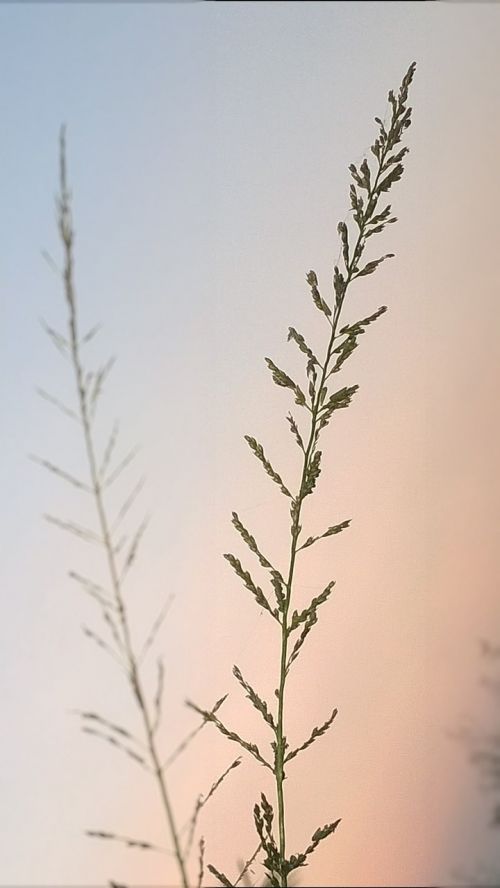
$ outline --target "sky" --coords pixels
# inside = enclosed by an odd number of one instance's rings
[[[0,5],[0,101],[2,106],[0,249],[0,400],[2,427],[0,694],[3,716],[0,764],[0,885],[106,885],[110,878],[132,885],[177,884],[171,859],[92,841],[84,830],[101,829],[164,843],[162,814],[147,776],[98,740],[81,734],[75,710],[91,709],[132,725],[135,714],[121,675],[83,636],[81,625],[99,626],[97,612],[68,578],[68,570],[103,572],[100,553],[43,521],[43,513],[92,522],[91,503],[28,459],[34,453],[80,475],[86,467],[77,429],[35,393],[38,386],[69,402],[74,397],[70,368],[51,347],[39,320],[62,329],[66,310],[59,279],[41,253],[61,261],[55,218],[59,128],[66,123],[75,230],[76,284],[83,328],[103,322],[88,356],[98,362],[117,355],[97,426],[101,446],[115,417],[120,417],[123,452],[137,442],[142,448],[126,483],[147,476],[133,519],[152,516],[128,593],[136,638],[142,639],[167,595],[175,597],[160,638],[166,665],[165,756],[197,722],[184,699],[208,706],[229,691],[223,717],[247,735],[262,740],[261,726],[230,673],[234,663],[269,697],[277,679],[276,635],[221,556],[229,550],[249,562],[230,524],[234,509],[279,560],[287,555],[284,503],[245,446],[244,434],[255,435],[288,479],[299,470],[284,418],[292,403],[270,383],[263,356],[300,373],[300,363],[285,338],[290,324],[321,345],[324,333],[304,280],[312,267],[326,292],[339,250],[336,226],[348,214],[349,162],[361,160],[375,136],[374,116],[386,114],[386,98],[414,59],[418,68],[411,94],[414,115],[405,174],[390,196],[399,224],[390,226],[376,247],[397,257],[354,289],[347,319],[354,321],[386,303],[390,310],[369,330],[343,371],[343,384],[360,383],[358,398],[329,431],[321,487],[307,514],[312,532],[351,517],[351,529],[311,549],[298,576],[297,594],[304,603],[334,577],[337,586],[290,686],[289,732],[297,742],[338,706],[333,730],[298,760],[286,784],[291,844],[299,850],[319,825],[342,817],[340,830],[316,853],[301,883],[341,886],[458,884],[462,874],[498,860],[497,837],[488,828],[489,808],[462,746],[449,736],[461,723],[495,725],[490,699],[480,687],[479,638],[497,638],[500,612],[498,556],[499,504],[498,331],[500,271],[498,267],[500,11],[498,3],[399,2],[209,3],[6,3]],[[232,876],[255,846],[251,809],[260,791],[273,792],[262,769],[246,759],[213,798],[202,823],[209,861]],[[238,752],[208,725],[170,773],[180,822]]]

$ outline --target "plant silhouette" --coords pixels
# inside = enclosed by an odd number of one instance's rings
[[[261,860],[270,886],[287,888],[291,875],[306,865],[319,845],[336,831],[340,822],[338,818],[316,829],[302,851],[290,854],[287,839],[285,784],[291,762],[328,732],[337,717],[337,707],[332,709],[322,724],[315,726],[299,746],[291,749],[287,739],[287,682],[291,671],[334,588],[334,579],[301,610],[295,604],[295,577],[297,564],[304,550],[345,530],[351,521],[342,520],[319,532],[303,532],[303,506],[315,492],[322,471],[323,453],[320,447],[325,431],[338,412],[349,406],[358,389],[357,385],[336,386],[338,376],[369,326],[386,312],[385,305],[355,323],[341,325],[342,312],[348,293],[355,281],[373,274],[393,253],[366,260],[365,252],[372,243],[371,238],[396,221],[390,204],[381,205],[386,195],[403,174],[403,161],[409,148],[399,146],[411,122],[411,109],[408,105],[408,92],[416,67],[414,62],[409,68],[397,93],[389,92],[390,119],[387,124],[377,117],[378,134],[371,147],[372,165],[366,157],[358,167],[353,164],[349,167],[353,182],[350,187],[352,223],[340,222],[338,228],[341,244],[341,262],[334,266],[332,296],[324,298],[315,272],[311,270],[306,277],[313,304],[324,320],[327,345],[311,347],[297,329],[289,327],[288,338],[302,353],[306,362],[305,379],[298,384],[270,358],[266,360],[273,382],[293,397],[299,419],[290,412],[286,417],[292,437],[300,453],[301,467],[298,480],[294,485],[283,479],[260,442],[250,435],[245,436],[249,448],[278,490],[289,502],[289,556],[285,569],[272,563],[251,532],[233,511],[232,520],[234,528],[268,576],[268,590],[262,589],[237,557],[229,552],[224,556],[246,589],[277,627],[279,665],[274,706],[267,702],[235,664],[233,674],[244,693],[266,724],[271,737],[269,750],[264,750],[225,724],[220,715],[189,703],[203,718],[212,722],[227,739],[236,743],[273,776],[276,801],[272,801],[262,792],[252,811],[260,845],[251,860],[262,850]],[[238,884],[242,876],[233,881],[212,865],[209,870],[225,887]]]

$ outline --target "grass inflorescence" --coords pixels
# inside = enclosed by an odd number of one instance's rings
[[[287,683],[291,671],[334,588],[333,580],[300,611],[295,606],[295,581],[297,564],[302,551],[331,536],[337,535],[350,525],[347,519],[329,527],[322,533],[305,535],[303,527],[303,505],[316,490],[323,468],[323,452],[320,448],[324,432],[337,413],[350,405],[358,389],[357,385],[336,386],[338,375],[358,345],[367,328],[386,312],[385,305],[353,324],[341,324],[342,311],[350,288],[355,281],[375,273],[382,263],[393,257],[392,253],[365,260],[365,251],[373,243],[371,239],[396,221],[391,205],[383,199],[403,174],[403,161],[408,151],[401,143],[412,118],[407,95],[416,69],[413,63],[405,75],[398,92],[389,91],[389,119],[387,124],[377,117],[378,134],[371,148],[372,161],[365,158],[358,167],[352,164],[349,168],[353,181],[350,187],[351,223],[339,222],[341,261],[334,267],[331,296],[324,298],[316,273],[311,269],[306,278],[313,304],[324,320],[327,336],[323,348],[311,347],[296,327],[289,327],[288,340],[300,350],[306,362],[305,377],[299,384],[270,358],[266,360],[273,382],[290,393],[299,411],[300,420],[290,412],[286,417],[291,434],[301,453],[302,468],[295,487],[285,484],[281,474],[270,461],[262,444],[250,435],[245,436],[248,446],[283,496],[289,500],[289,533],[288,562],[285,569],[273,565],[263,553],[254,536],[242,523],[237,513],[233,513],[233,525],[244,542],[269,575],[269,589],[262,589],[237,557],[229,553],[224,556],[260,608],[266,611],[277,627],[279,663],[274,705],[265,700],[235,665],[232,672],[246,696],[265,722],[271,736],[269,748],[262,749],[227,726],[219,716],[191,704],[203,718],[212,722],[224,736],[247,752],[274,777],[275,798],[272,803],[263,792],[254,806],[253,818],[260,845],[251,860],[260,855],[269,886],[286,888],[292,875],[308,864],[317,847],[335,832],[340,822],[339,818],[318,827],[300,852],[290,854],[287,838],[287,812],[284,786],[289,764],[330,730],[337,716],[337,708],[333,708],[323,724],[314,727],[305,741],[296,748],[290,748],[287,738]],[[234,881],[210,864],[210,872],[225,886],[238,885],[241,875]]]

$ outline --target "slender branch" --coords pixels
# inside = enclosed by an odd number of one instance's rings
[[[245,877],[250,869],[252,865],[255,861],[262,847],[260,842],[253,854],[247,860],[244,864],[239,874],[234,883],[235,888]]]
[[[209,719],[203,718],[201,722],[191,731],[187,734],[177,747],[173,751],[164,762],[162,767],[167,770],[187,748],[193,740],[205,726],[208,723]],[[216,702],[210,711],[211,714],[215,714],[228,697],[225,695]]]

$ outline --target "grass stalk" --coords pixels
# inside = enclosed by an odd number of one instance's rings
[[[369,187],[366,200],[367,210],[361,217],[357,239],[351,258],[346,267],[345,283],[338,295],[331,321],[331,332],[324,359],[319,383],[312,401],[309,436],[304,458],[300,483],[295,499],[297,506],[294,510],[290,530],[291,539],[286,596],[282,614],[281,648],[277,723],[276,730],[277,753],[276,758],[276,789],[278,805],[279,852],[281,861],[286,861],[286,824],[284,790],[285,771],[284,767],[285,749],[285,696],[286,692],[288,644],[290,636],[288,616],[293,596],[293,583],[301,528],[300,524],[302,508],[307,491],[306,481],[319,437],[318,428],[321,396],[332,366],[332,354],[337,334],[343,306],[357,266],[367,227],[377,208],[379,196],[378,187],[391,145],[389,138],[380,153],[374,183]],[[281,876],[283,888],[287,887],[287,873],[282,871]]]
[[[233,673],[273,733],[272,750],[275,758],[271,765],[257,747],[202,710],[196,709],[214,724],[228,739],[237,742],[262,764],[273,771],[276,796],[277,828],[275,835],[273,806],[263,793],[254,808],[254,821],[264,855],[263,864],[271,888],[288,888],[295,871],[306,865],[319,844],[336,830],[340,819],[317,828],[304,852],[288,855],[286,805],[284,788],[287,764],[328,731],[337,715],[335,708],[323,725],[315,727],[307,740],[292,751],[287,741],[286,699],[289,673],[318,617],[318,608],[327,601],[334,585],[334,580],[301,611],[295,610],[295,574],[300,553],[321,539],[338,533],[349,525],[349,520],[334,525],[318,536],[302,537],[303,506],[307,498],[314,493],[321,471],[322,452],[319,448],[320,436],[338,410],[349,406],[359,386],[346,386],[332,392],[330,388],[335,376],[358,345],[358,337],[387,310],[384,306],[356,323],[340,326],[345,301],[353,283],[358,279],[374,273],[391,254],[360,264],[369,239],[395,221],[389,204],[381,208],[380,204],[389,190],[401,177],[408,148],[397,148],[411,122],[411,110],[406,103],[415,68],[412,63],[403,79],[398,93],[389,92],[390,116],[388,124],[375,117],[380,132],[370,150],[376,162],[370,165],[365,157],[358,169],[353,163],[349,168],[354,182],[350,187],[352,223],[340,222],[337,229],[341,240],[341,262],[333,268],[333,304],[321,296],[316,275],[312,270],[307,276],[313,302],[329,326],[326,348],[320,361],[301,334],[290,327],[288,336],[307,358],[305,391],[270,359],[266,358],[274,383],[292,392],[296,403],[304,413],[303,430],[290,413],[287,417],[291,431],[303,456],[298,485],[293,493],[270,463],[261,444],[247,435],[246,441],[268,475],[290,501],[289,547],[286,574],[276,569],[260,550],[254,538],[233,512],[233,524],[262,567],[270,572],[270,597],[256,583],[234,555],[225,556],[244,585],[252,594],[258,606],[266,610],[280,626],[279,671],[276,694],[276,714],[234,666]],[[225,886],[235,884],[210,865],[210,870]]]
[[[74,286],[73,232],[70,194],[68,189],[66,167],[65,133],[63,128],[60,139],[60,191],[57,203],[59,231],[63,246],[64,258],[63,276],[65,297],[68,309],[68,350],[74,373],[77,392],[79,418],[82,426],[92,494],[94,499],[102,544],[104,549],[114,610],[117,616],[115,626],[118,643],[134,699],[142,720],[146,747],[167,825],[168,837],[172,844],[182,888],[189,888],[188,874],[175,817],[168,791],[162,760],[155,735],[155,721],[143,686],[139,658],[133,643],[128,613],[122,586],[122,580],[112,539],[111,525],[106,507],[102,478],[99,469],[92,428],[92,420],[88,387],[81,358],[77,305]]]

